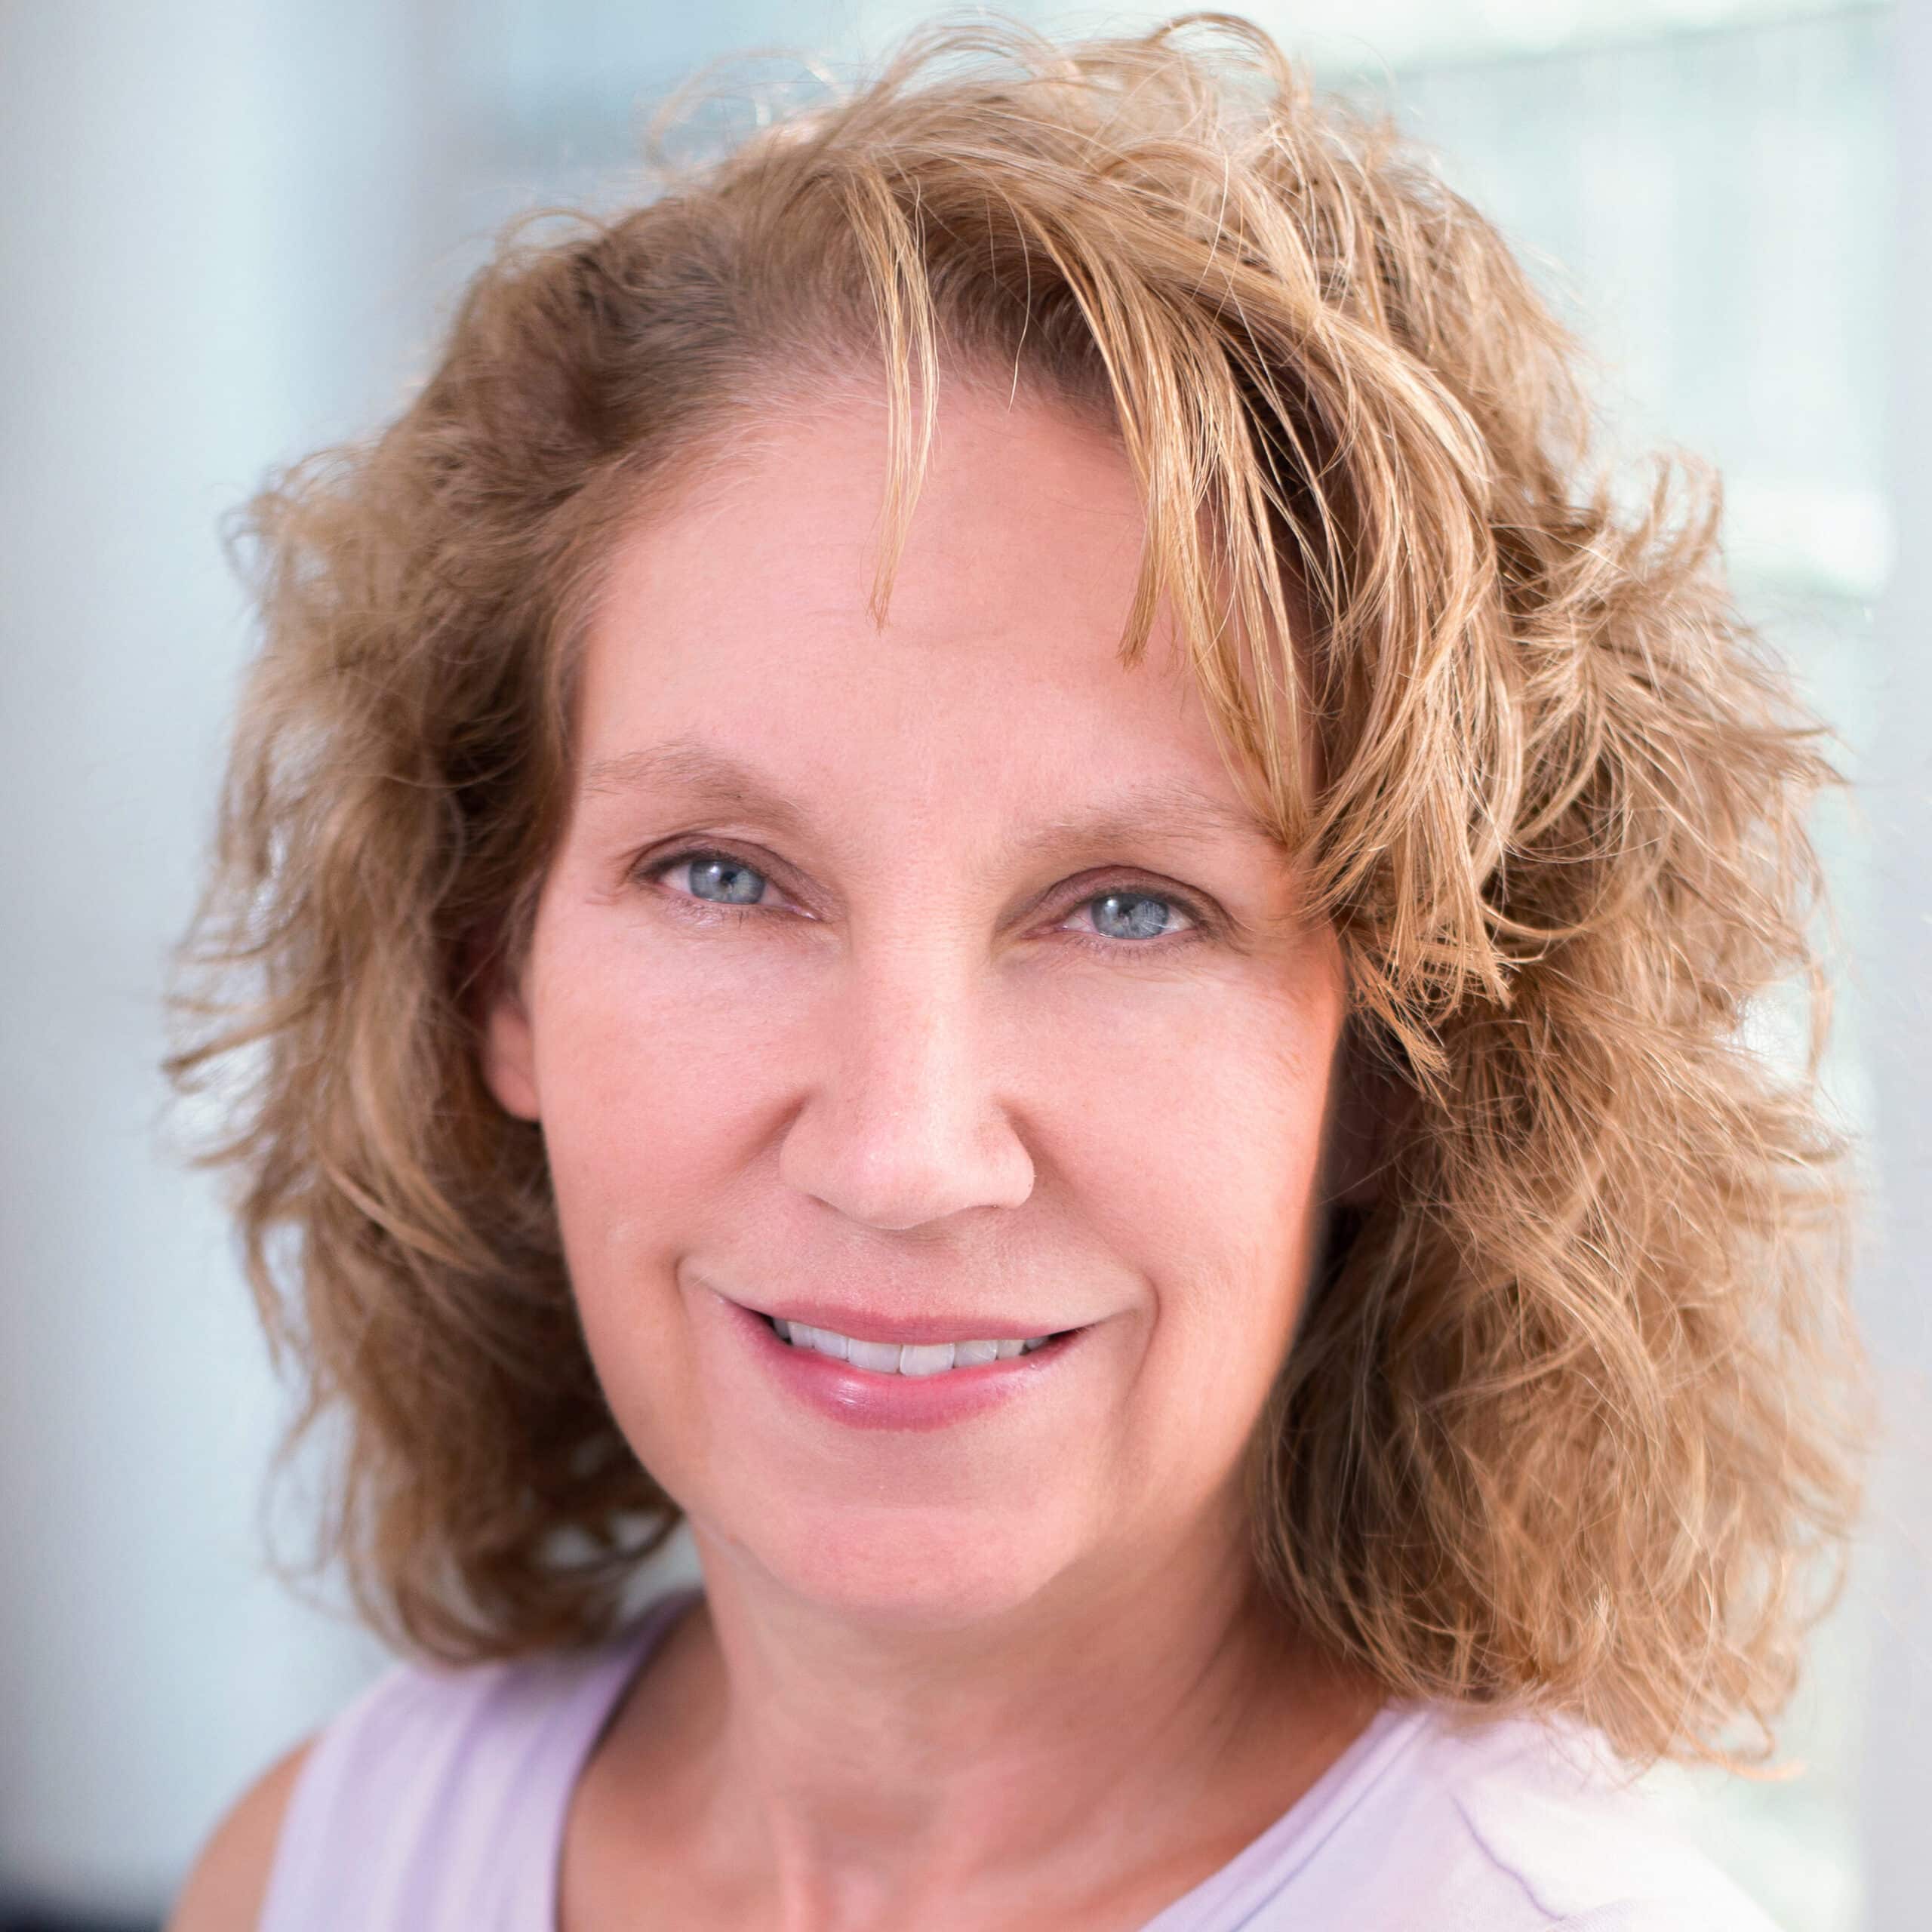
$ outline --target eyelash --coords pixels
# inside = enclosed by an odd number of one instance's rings
[[[1193,925],[1184,933],[1162,935],[1146,942],[1073,932],[1063,936],[1088,951],[1117,957],[1123,952],[1144,954],[1168,952],[1213,936],[1214,916],[1203,906],[1177,891],[1140,888],[1124,881],[1084,894],[1069,908],[1070,912],[1114,894],[1150,899],[1178,908]],[[651,860],[635,869],[632,877],[654,884],[667,872],[681,865],[704,859],[721,859],[752,872],[770,881],[771,875],[763,868],[724,848],[693,845]],[[734,920],[766,914],[774,909],[753,906],[731,906],[688,898],[680,902],[700,909],[700,916],[721,915]]]

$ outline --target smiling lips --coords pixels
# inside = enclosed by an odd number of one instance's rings
[[[804,1295],[757,1303],[713,1286],[711,1291],[752,1315],[795,1346],[805,1347],[875,1373],[931,1374],[1007,1359],[1087,1325],[1063,1321],[1054,1329],[1039,1327],[1034,1315],[1011,1310],[892,1314]],[[919,1351],[909,1364],[902,1360],[908,1348]],[[940,1351],[952,1350],[952,1359],[943,1361]]]
[[[1001,1411],[1026,1392],[1063,1385],[1066,1363],[1076,1353],[1091,1324],[1034,1334],[974,1339],[973,1328],[1024,1327],[1028,1318],[954,1314],[891,1318],[829,1303],[789,1303],[785,1313],[773,1314],[720,1296],[732,1329],[789,1396],[832,1422],[866,1430],[924,1431],[954,1426]]]
[[[767,1316],[776,1331],[795,1349],[811,1350],[849,1364],[851,1367],[883,1375],[932,1376],[1013,1358],[1042,1347],[1050,1337],[906,1343],[856,1339],[829,1328]]]

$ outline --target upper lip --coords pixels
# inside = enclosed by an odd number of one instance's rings
[[[739,1304],[770,1318],[827,1330],[850,1339],[887,1343],[922,1345],[964,1340],[1026,1339],[1059,1333],[1075,1324],[1057,1321],[1031,1323],[1010,1317],[939,1314],[894,1315],[823,1301],[787,1299],[761,1306],[744,1301]]]

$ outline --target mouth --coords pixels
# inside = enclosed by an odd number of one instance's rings
[[[873,1335],[857,1337],[801,1319],[804,1312],[832,1316],[831,1307],[775,1315],[720,1297],[715,1304],[725,1317],[725,1328],[785,1395],[832,1423],[866,1430],[922,1431],[960,1425],[1056,1401],[1051,1392],[1075,1387],[1095,1324],[1029,1335],[944,1340],[947,1318],[848,1315],[848,1327],[873,1328]],[[1023,1326],[1009,1314],[1004,1321],[967,1317],[962,1326]],[[878,1334],[881,1327],[899,1331],[890,1340]]]
[[[871,1340],[752,1310],[757,1318],[794,1350],[828,1358],[860,1373],[882,1378],[943,1377],[1038,1352],[1081,1332],[1078,1327],[1030,1336],[912,1343]]]

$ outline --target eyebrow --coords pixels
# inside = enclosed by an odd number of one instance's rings
[[[1243,806],[1224,801],[1179,780],[1137,786],[1116,793],[1087,812],[1052,817],[1014,842],[1018,854],[1030,857],[1076,847],[1131,843],[1139,838],[1158,838],[1201,845],[1231,838],[1264,845],[1278,855],[1281,841],[1266,823]],[[584,796],[622,795],[638,789],[675,789],[711,808],[760,817],[787,836],[809,840],[817,830],[810,813],[755,767],[697,738],[679,737],[647,749],[596,760],[585,768],[580,789]]]

